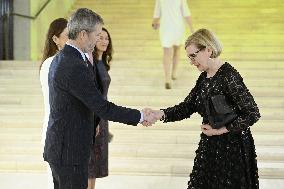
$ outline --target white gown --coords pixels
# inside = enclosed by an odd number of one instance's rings
[[[48,76],[50,66],[54,56],[48,58],[44,61],[40,70],[40,80],[41,86],[44,102],[44,116],[42,132],[42,135],[41,142],[43,146],[45,144],[45,140],[48,123],[50,111],[49,96]]]
[[[50,66],[54,56],[48,58],[44,61],[40,70],[40,80],[42,91],[44,102],[44,116],[42,132],[41,144],[44,146],[45,142],[46,134],[48,123],[50,111],[49,96],[48,76]],[[48,189],[53,189],[53,179],[51,171],[49,166],[47,163],[47,176],[48,174],[47,183]]]
[[[162,47],[167,47],[178,46],[182,44],[185,30],[184,21],[184,17],[186,17],[190,16],[190,11],[188,7],[187,2],[186,0],[156,0],[155,8],[154,13],[154,18],[160,18],[160,39]]]

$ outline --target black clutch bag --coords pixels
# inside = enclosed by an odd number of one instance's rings
[[[207,113],[210,126],[215,129],[218,129],[228,124],[234,120],[237,116],[237,114],[230,106],[224,95],[217,95],[215,96],[209,97],[205,103],[206,113]]]

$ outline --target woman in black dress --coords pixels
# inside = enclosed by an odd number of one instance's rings
[[[222,48],[217,38],[208,29],[200,29],[190,36],[185,43],[186,53],[192,65],[197,67],[198,70],[202,72],[196,82],[196,84],[184,101],[177,105],[160,111],[153,111],[165,122],[169,122],[178,121],[189,117],[196,112],[202,116],[203,120],[201,127],[201,137],[194,161],[193,169],[188,184],[188,189],[254,189],[259,188],[258,173],[254,141],[250,129],[251,126],[258,121],[260,117],[259,110],[251,94],[244,83],[243,79],[236,69],[228,63],[223,61],[219,58]],[[218,129],[214,129],[209,125],[208,116],[206,112],[205,105],[207,99],[216,95],[224,95],[228,101],[232,103],[232,107],[237,113],[237,117],[229,123]]]
[[[108,120],[102,120],[102,118],[97,128],[99,128],[99,133],[96,137],[95,142],[91,151],[91,155],[88,168],[88,178],[89,176],[88,185],[88,189],[95,189],[95,179],[104,177],[108,176],[108,144],[110,136],[108,124]],[[109,32],[103,27],[101,32],[100,37],[93,52],[93,63],[96,64],[97,69],[99,76],[100,89],[104,98],[107,99],[108,90],[110,85],[111,79],[108,72],[110,69],[110,63],[112,59],[113,50],[111,38]]]

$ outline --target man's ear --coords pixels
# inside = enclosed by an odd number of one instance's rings
[[[80,34],[79,32],[81,38],[82,38],[89,33],[86,32],[88,31],[83,30],[81,32],[80,30]]]
[[[83,30],[79,32],[76,39],[83,40],[85,36],[87,33],[85,30]]]

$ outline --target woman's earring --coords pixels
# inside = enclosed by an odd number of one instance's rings
[[[211,54],[210,57],[211,58],[213,58],[213,50]]]

